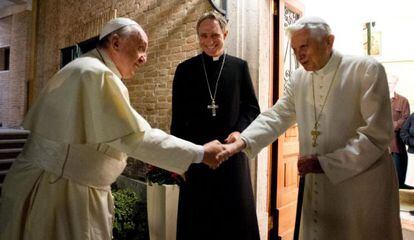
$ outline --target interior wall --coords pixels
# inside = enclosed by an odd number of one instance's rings
[[[414,37],[414,32],[410,30],[414,21],[414,15],[411,13],[414,6],[414,1],[399,0],[395,0],[391,2],[385,1],[368,0],[362,1],[357,0],[339,1],[309,0],[301,0],[305,5],[305,15],[312,16],[319,16],[323,18],[331,25],[335,38],[334,48],[345,54],[366,56],[366,51],[364,48],[364,38],[363,25],[367,22],[375,22],[375,26],[371,29],[375,33],[379,33],[379,46],[380,54],[372,56],[384,65],[387,72],[399,77],[399,81],[397,87],[397,91],[409,99],[410,105],[413,112],[414,108],[414,84],[412,79],[414,74],[414,45],[412,44]],[[350,12],[352,12],[352,18],[348,17]]]

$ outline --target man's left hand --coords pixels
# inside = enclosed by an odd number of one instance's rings
[[[300,176],[304,176],[308,173],[322,173],[324,172],[319,162],[317,155],[308,155],[304,156],[299,156],[297,166],[298,164],[298,172]]]

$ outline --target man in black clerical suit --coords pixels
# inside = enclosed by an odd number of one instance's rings
[[[199,19],[197,25],[197,32],[202,53],[179,64],[176,70],[173,85],[172,116],[171,134],[198,144],[203,144],[215,139],[224,142],[229,134],[235,131],[240,132],[250,124],[260,112],[252,84],[247,62],[241,59],[231,56],[225,52],[224,41],[228,33],[227,28],[227,23],[223,16],[214,12],[208,12]],[[205,166],[193,164],[186,173],[186,181],[180,188],[177,235],[177,240],[260,240],[248,160],[244,153],[239,153],[222,163],[218,169],[212,170]]]

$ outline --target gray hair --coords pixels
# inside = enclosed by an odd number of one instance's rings
[[[324,36],[328,36],[332,34],[331,28],[330,27],[327,23],[327,22],[322,19],[318,17],[303,17],[291,25],[286,28],[286,32],[288,37],[291,38],[292,34],[297,31],[304,29],[308,29],[313,37],[320,40]]]
[[[207,19],[216,20],[217,20],[219,24],[222,31],[225,32],[227,31],[228,23],[225,17],[222,15],[214,11],[204,13],[198,20],[196,26],[197,34],[201,23],[202,22]]]

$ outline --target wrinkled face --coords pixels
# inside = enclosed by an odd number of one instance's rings
[[[315,71],[319,70],[325,66],[329,60],[330,56],[331,56],[334,37],[333,35],[323,36],[319,39],[312,35],[309,29],[304,28],[300,30],[293,32],[291,36],[291,46],[297,59],[306,71]]]
[[[147,56],[148,38],[145,32],[140,28],[134,28],[133,32],[129,35],[122,37],[118,36],[114,36],[111,42],[112,47],[115,53],[113,55],[113,60],[116,66],[121,74],[123,78],[130,78],[134,76],[139,67],[141,67],[147,60]]]
[[[227,35],[227,31],[224,33],[220,26],[218,21],[214,19],[204,19],[201,23],[198,29],[199,43],[202,50],[208,55],[212,57],[216,57],[221,55],[224,51],[224,42]]]

